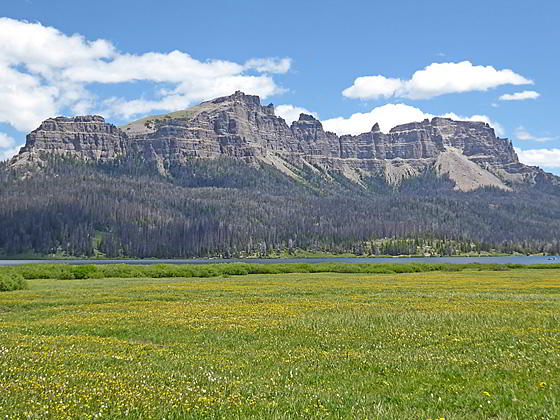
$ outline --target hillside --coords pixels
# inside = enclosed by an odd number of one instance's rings
[[[188,110],[146,118],[119,128],[96,116],[50,118],[28,135],[26,144],[19,154],[0,167],[0,251],[6,255],[30,253],[45,254],[157,257],[262,254],[302,249],[336,252],[379,253],[376,238],[396,238],[429,241],[437,239],[464,244],[448,252],[488,249],[510,252],[558,252],[557,232],[560,228],[560,191],[557,177],[520,163],[509,140],[498,138],[488,124],[437,118],[398,126],[383,134],[376,123],[370,132],[354,136],[340,136],[324,131],[319,120],[304,114],[290,126],[274,114],[274,105],[262,106],[258,97],[239,93],[200,104]]]

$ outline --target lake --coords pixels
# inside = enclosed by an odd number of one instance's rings
[[[249,259],[97,259],[69,259],[65,260],[59,259],[24,260],[0,260],[0,266],[11,266],[27,264],[67,264],[74,265],[97,264],[209,264],[239,262],[254,263],[322,263],[327,262],[350,263],[395,263],[404,264],[416,262],[433,263],[454,263],[458,264],[471,263],[487,263],[504,264],[508,263],[517,264],[543,264],[560,263],[560,257],[526,256],[499,256],[495,257],[408,257],[354,258],[277,258],[261,259],[257,258]]]

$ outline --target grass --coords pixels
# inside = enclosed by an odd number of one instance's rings
[[[304,273],[256,274],[239,277],[201,278],[102,278],[71,281],[31,279],[28,290],[0,293],[0,418],[166,418],[289,419],[293,418],[378,419],[557,419],[560,408],[560,270],[539,268],[492,271],[468,268],[461,271],[439,271],[408,273]]]

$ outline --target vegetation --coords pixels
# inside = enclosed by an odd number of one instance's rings
[[[371,255],[396,255],[422,253],[433,255],[451,255],[488,252],[560,254],[560,244],[556,232],[560,231],[560,191],[558,186],[541,184],[512,193],[493,189],[484,189],[468,193],[453,191],[453,182],[429,174],[403,182],[397,190],[392,188],[379,179],[366,179],[366,190],[343,177],[327,180],[310,169],[299,173],[303,182],[297,181],[264,164],[258,168],[230,159],[202,160],[193,159],[183,166],[166,166],[167,176],[159,175],[157,167],[148,167],[141,156],[132,156],[104,164],[89,164],[51,156],[46,166],[32,176],[8,171],[5,163],[0,164],[0,256],[28,254],[66,256],[145,257],[264,256],[298,252]]]
[[[503,271],[472,271],[375,274],[349,273],[262,274],[221,278],[105,278],[74,281],[39,279],[29,281],[30,290],[0,293],[0,418],[142,418],[191,419],[208,418],[249,419],[335,418],[340,419],[555,419],[560,411],[560,317],[560,269],[510,269]],[[89,277],[95,268],[58,266]],[[148,267],[129,267],[131,271],[156,269]],[[125,267],[104,266],[97,269],[117,270]]]
[[[7,291],[21,290],[27,288],[27,284],[22,275],[19,273],[11,271],[3,271],[5,272],[0,271],[0,292]]]
[[[452,272],[467,270],[490,271],[505,271],[519,269],[560,270],[560,264],[537,264],[533,265],[472,263],[464,264],[412,263],[403,264],[395,263],[281,263],[275,264],[225,263],[221,264],[179,265],[173,264],[134,265],[128,264],[86,265],[46,264],[30,264],[11,267],[0,267],[0,275],[15,276],[25,279],[57,279],[61,280],[80,279],[123,278],[171,278],[175,277],[186,278],[200,277],[199,278],[256,274],[316,273],[344,273],[385,274],[431,272],[437,271]]]

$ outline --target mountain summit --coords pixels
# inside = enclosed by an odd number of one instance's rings
[[[302,114],[289,127],[283,119],[275,115],[273,105],[262,106],[259,97],[237,91],[232,95],[211,100],[183,111],[147,117],[120,127],[108,123],[100,116],[57,117],[48,119],[27,136],[27,143],[9,164],[13,168],[40,165],[48,155],[63,155],[89,161],[106,162],[130,155],[139,155],[146,163],[156,165],[160,174],[165,175],[170,166],[184,164],[193,158],[210,159],[225,157],[239,159],[252,165],[269,164],[291,178],[301,179],[301,170],[311,171],[328,179],[340,175],[362,187],[370,177],[383,178],[388,184],[398,185],[405,179],[416,177],[430,170],[453,181],[455,190],[468,191],[484,187],[494,187],[508,191],[522,185],[535,183],[538,177],[553,177],[537,168],[524,165],[519,162],[510,140],[496,137],[493,129],[486,123],[437,118],[396,126],[386,134],[381,132],[377,123],[365,134],[340,136],[324,130],[320,121],[310,115]]]

